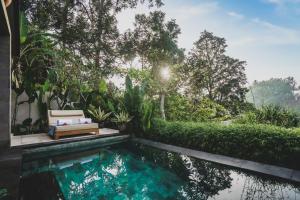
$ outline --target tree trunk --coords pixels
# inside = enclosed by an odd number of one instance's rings
[[[96,21],[90,23],[98,23],[101,25],[99,26],[98,24],[98,30],[99,34],[97,36],[97,41],[99,41],[95,43],[96,45],[95,52],[96,50],[95,61],[95,65],[97,70],[99,70],[100,66],[100,54],[102,49],[103,51],[102,42],[103,26],[103,21],[102,19],[104,11],[104,6],[105,0],[102,0],[98,3],[100,3],[99,7],[99,11],[98,15],[100,22]]]
[[[160,102],[160,106],[161,116],[163,120],[166,120],[165,111],[165,107],[164,109],[165,103],[165,94],[163,93],[161,93],[160,98],[161,96]]]

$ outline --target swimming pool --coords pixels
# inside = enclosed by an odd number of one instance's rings
[[[260,175],[205,161],[179,154],[165,151],[140,144],[131,142],[127,142],[78,153],[69,154],[35,160],[31,160],[30,156],[24,159],[22,173],[20,192],[20,199],[29,200],[57,199],[76,200],[88,199],[89,200],[116,200],[131,199],[135,200],[162,199],[200,199],[226,199],[230,200],[239,199],[263,199],[268,200],[291,199],[295,200],[300,198],[300,186],[294,183],[290,183],[267,176]]]

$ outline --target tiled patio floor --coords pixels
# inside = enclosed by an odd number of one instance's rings
[[[100,129],[100,135],[88,134],[78,136],[74,136],[65,138],[62,138],[58,140],[53,139],[45,133],[27,135],[15,136],[11,135],[11,147],[25,146],[29,146],[38,144],[57,143],[65,142],[78,141],[83,139],[87,139],[94,138],[110,136],[117,135],[119,134],[119,131],[117,130],[106,128],[102,128],[104,129]]]

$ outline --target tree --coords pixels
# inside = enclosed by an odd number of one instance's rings
[[[185,78],[189,89],[189,93],[193,95],[196,98],[205,96],[214,101],[221,104],[230,109],[232,113],[237,113],[239,105],[244,102],[247,89],[245,86],[246,82],[245,68],[246,62],[235,59],[225,55],[227,45],[226,44],[226,39],[215,36],[209,32],[205,31],[201,33],[199,40],[194,43],[194,48],[189,53],[184,66],[181,71]]]
[[[193,121],[197,122],[212,121],[220,121],[228,119],[229,113],[223,106],[218,104],[213,101],[209,100],[208,98],[204,98],[200,101],[194,101],[187,97],[178,93],[172,93],[168,95],[166,103],[166,111],[167,119],[173,121]]]
[[[293,77],[289,77],[285,78],[272,78],[268,80],[264,81],[256,81],[250,86],[250,90],[247,95],[247,100],[255,104],[255,106],[260,107],[264,105],[274,104],[275,105],[287,106],[289,107],[296,108],[300,101],[297,97],[297,93],[295,92],[299,90],[299,89],[295,80]]]
[[[129,42],[132,42],[135,54],[139,57],[142,65],[142,68],[149,67],[152,69],[153,73],[157,72],[159,67],[164,63],[175,64],[180,62],[184,59],[183,49],[179,48],[177,42],[178,37],[181,32],[180,28],[174,19],[169,20],[171,21],[166,21],[165,17],[165,13],[161,11],[154,11],[156,12],[151,12],[148,16],[144,14],[139,14],[135,16],[134,29],[133,31],[129,30],[126,34],[130,38]]]
[[[142,69],[150,69],[151,73],[151,77],[153,80],[153,93],[159,93],[161,102],[160,110],[161,112],[162,118],[165,118],[164,109],[164,101],[166,92],[169,85],[167,81],[162,79],[160,72],[162,68],[168,66],[170,69],[182,62],[184,58],[184,50],[178,47],[177,41],[178,37],[181,32],[180,28],[175,20],[166,21],[164,13],[160,11],[150,12],[148,16],[144,14],[140,14],[135,16],[134,30],[129,30],[123,37],[128,39],[121,42],[123,51],[129,53],[125,54],[127,59],[138,57],[141,63]]]
[[[116,66],[119,56],[117,42],[120,36],[117,26],[117,22],[116,15],[123,10],[127,8],[135,8],[139,2],[143,3],[147,0],[63,0],[65,1],[55,0],[50,1],[42,0],[32,0],[24,2],[23,6],[32,25],[36,25],[41,29],[57,34],[57,39],[60,43],[61,48],[66,48],[81,56],[86,67],[86,73],[90,74],[90,79],[108,76]],[[162,4],[161,0],[148,0],[150,6],[161,6]]]

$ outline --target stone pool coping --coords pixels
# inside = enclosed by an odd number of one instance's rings
[[[165,150],[173,152],[182,154],[196,158],[221,164],[230,166],[255,172],[273,176],[300,183],[300,171],[282,167],[271,165],[250,161],[231,157],[227,156],[219,155],[191,149],[176,146],[162,143],[144,139],[138,138],[133,138],[132,140],[146,145]]]
[[[31,160],[39,159],[45,157],[57,156],[58,155],[85,151],[96,148],[100,148],[102,147],[111,145],[116,144],[127,141],[130,139],[130,135],[119,135],[117,136],[105,137],[79,141],[60,144],[51,145],[47,146],[31,148],[27,148],[23,150],[23,160],[26,160],[27,157]]]

